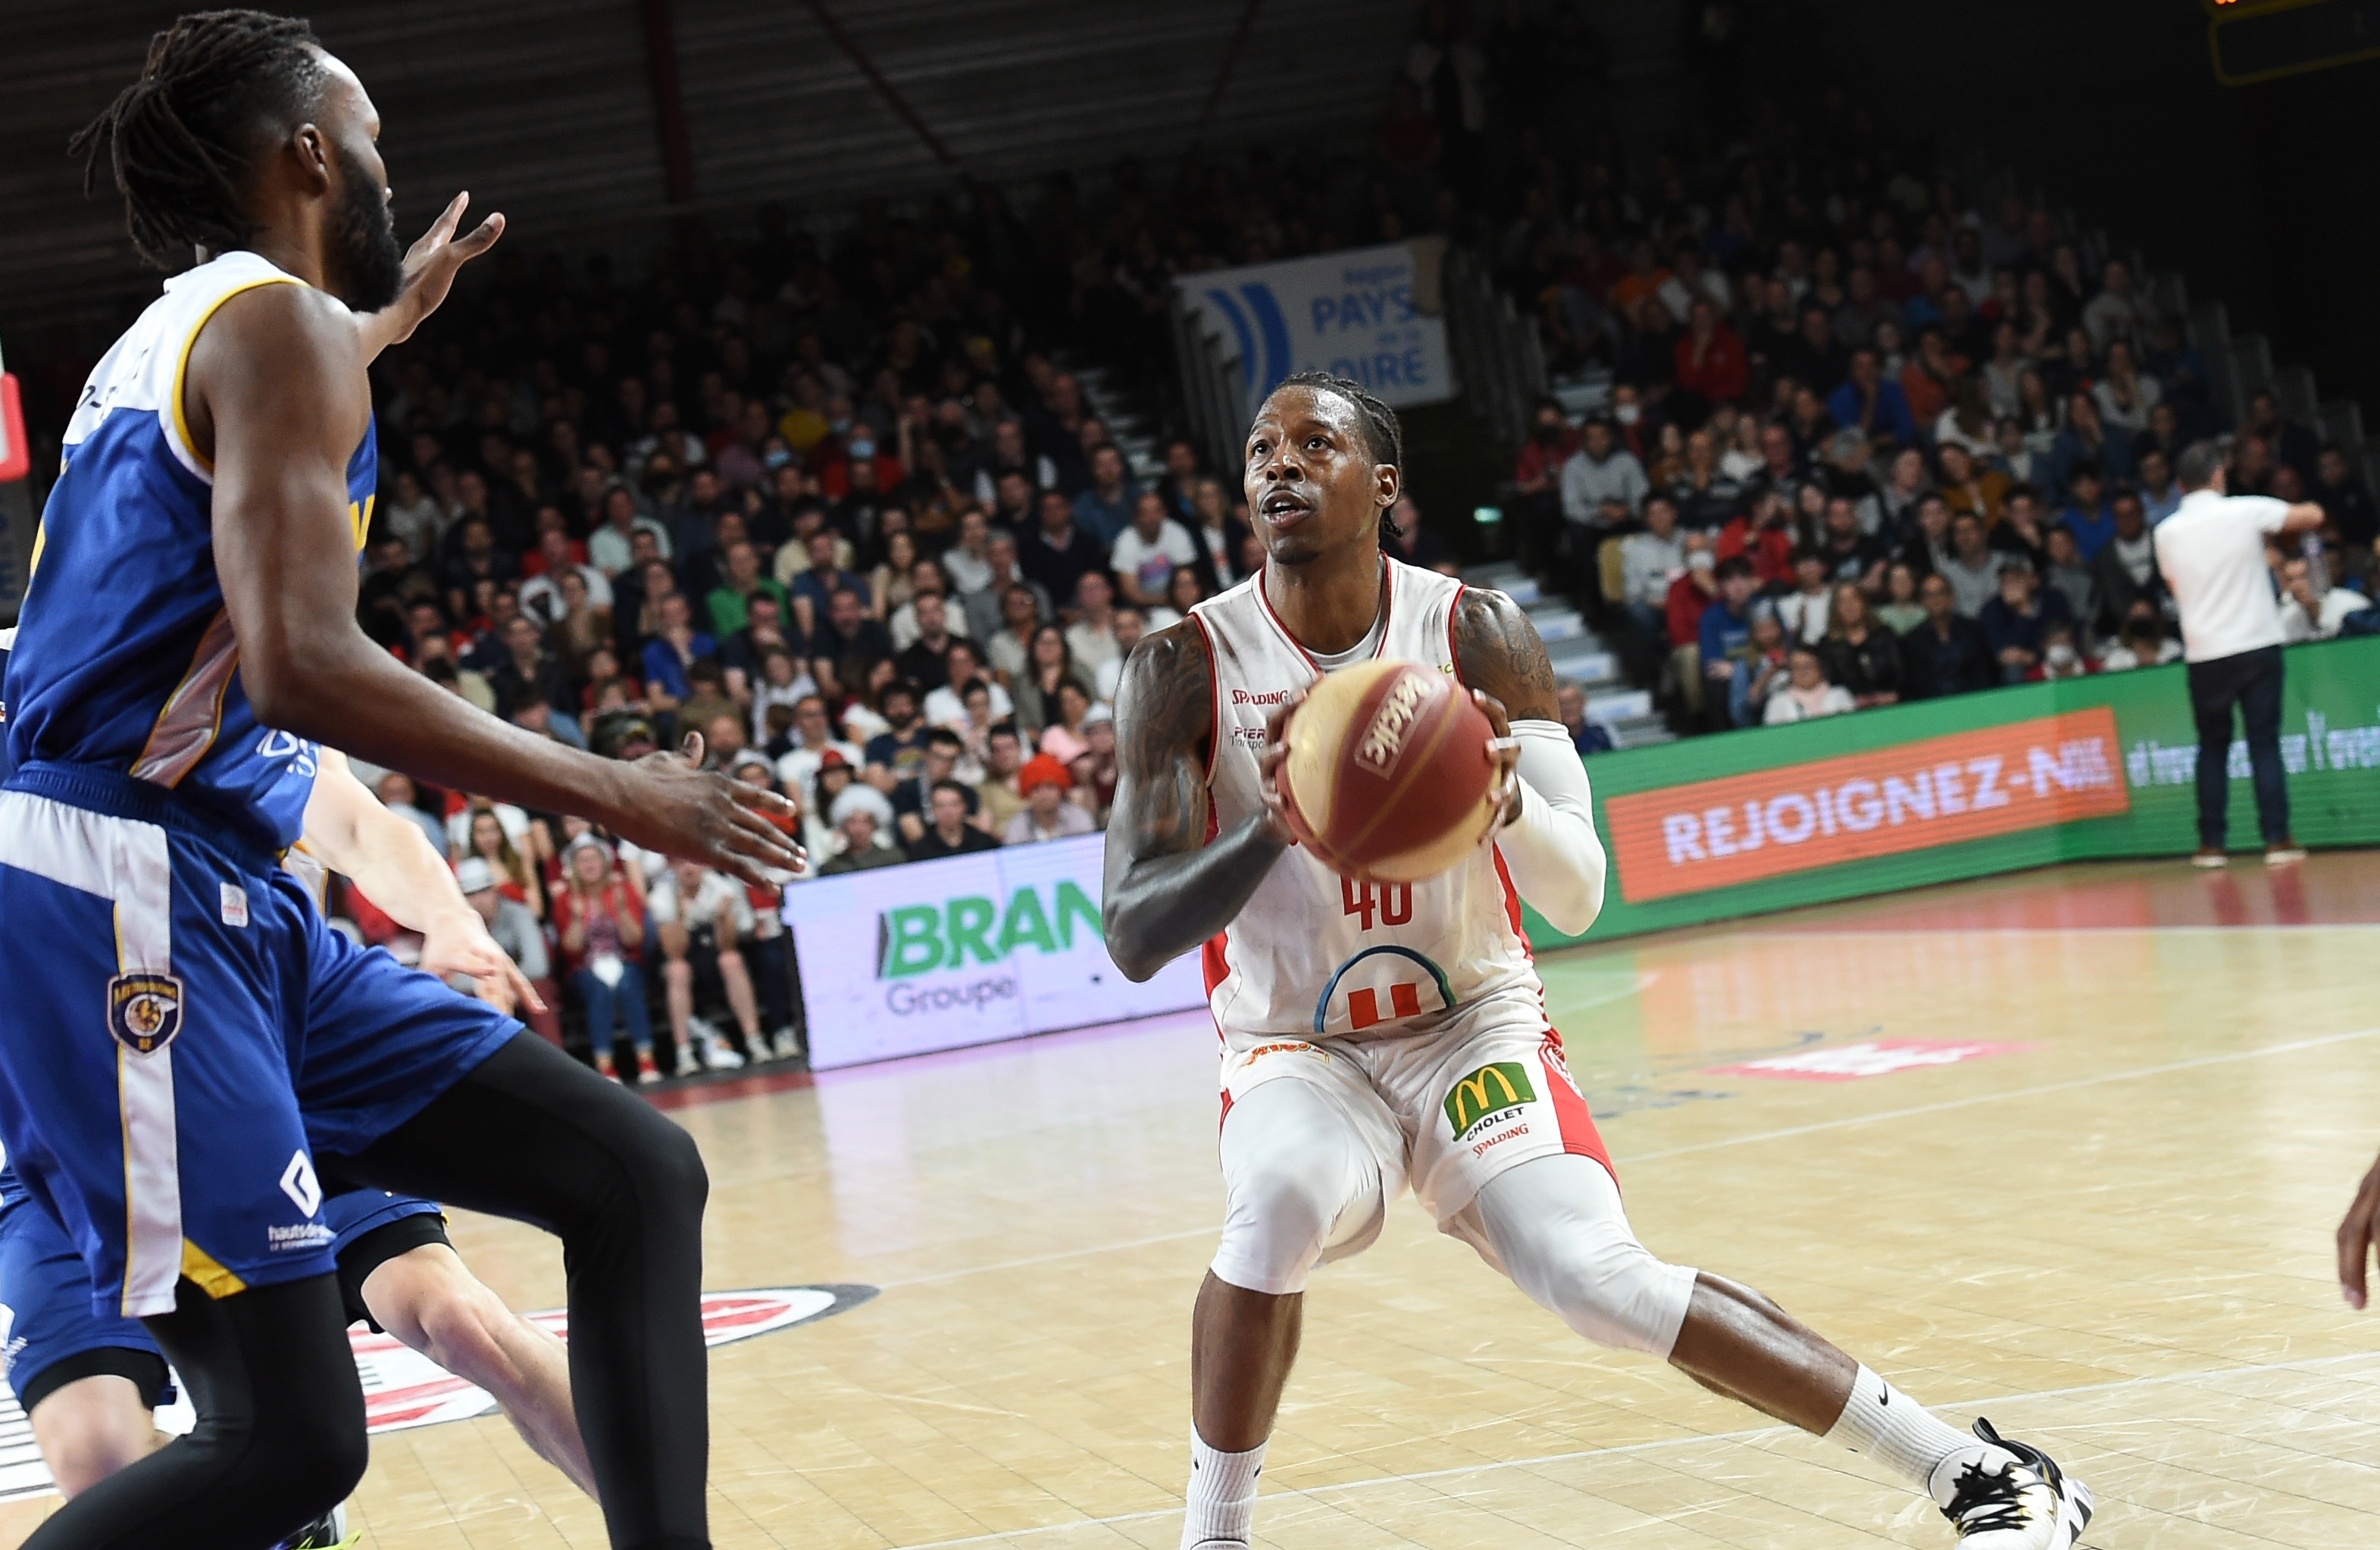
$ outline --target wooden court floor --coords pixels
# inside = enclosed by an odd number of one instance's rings
[[[2336,1290],[2329,1235],[2380,1138],[2380,867],[2372,854],[2336,854],[2280,875],[2251,864],[2211,878],[2170,863],[2076,866],[1548,956],[1548,1001],[1616,1157],[1638,1232],[1659,1254],[1750,1280],[1961,1425],[1977,1413],[2050,1447],[2099,1495],[2091,1546],[2370,1548],[2380,1535],[2380,1317],[2350,1314]],[[705,1285],[720,1290],[856,1281],[881,1293],[848,1313],[713,1350],[713,1533],[721,1547],[1172,1549],[1186,1465],[1186,1316],[1220,1219],[1212,1027],[1180,1017],[840,1073],[773,1091],[712,1089],[680,1110],[713,1172]],[[1949,1546],[1932,1507],[1853,1459],[1705,1393],[1655,1362],[1585,1347],[1406,1203],[1372,1252],[1316,1277],[1305,1343],[1264,1478],[1258,1541],[1302,1550]],[[376,1550],[601,1546],[599,1514],[492,1418],[380,1435],[354,1511]],[[561,1302],[558,1253],[534,1231],[464,1217],[455,1237],[480,1274],[521,1308]],[[48,1507],[0,1508],[0,1544],[15,1543]]]

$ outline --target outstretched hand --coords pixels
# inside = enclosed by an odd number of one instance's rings
[[[386,321],[376,341],[381,348],[405,340],[443,302],[461,266],[492,248],[506,227],[502,212],[491,212],[470,234],[457,240],[455,235],[470,198],[467,190],[457,194],[430,228],[408,250],[404,260],[402,287],[396,301],[375,318]]]
[[[494,941],[478,913],[466,906],[438,916],[425,930],[419,968],[442,978],[461,975],[473,980],[474,993],[483,1001],[510,1016],[522,1006],[542,1011],[545,1004],[511,957]]]
[[[700,734],[689,733],[676,752],[655,751],[627,767],[631,779],[625,804],[610,827],[622,837],[644,848],[725,871],[755,886],[771,887],[807,866],[806,852],[771,820],[771,815],[791,819],[798,811],[782,793],[748,785],[701,767],[705,747]]]

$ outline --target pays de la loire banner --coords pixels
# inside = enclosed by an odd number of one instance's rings
[[[1354,379],[1393,406],[1451,400],[1457,391],[1442,312],[1435,304],[1443,239],[1425,237],[1383,246],[1185,275],[1176,281],[1184,297],[1197,306],[1226,345],[1236,349],[1246,406],[1252,410],[1281,380],[1297,371],[1320,370]]]
[[[1207,1000],[1196,953],[1178,959],[1144,985],[1126,980],[1104,948],[1100,910],[1104,839],[1097,834],[817,879],[788,888],[784,908],[799,962],[812,1068],[821,1070],[1195,1008]]]

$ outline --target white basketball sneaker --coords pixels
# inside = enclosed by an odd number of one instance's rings
[[[1973,1428],[1982,1446],[1960,1449],[1937,1466],[1930,1483],[1931,1496],[1959,1532],[1961,1550],[2071,1550],[2094,1513],[2091,1492],[2079,1481],[2069,1478],[2047,1454],[2026,1444],[2001,1438],[1985,1419],[1978,1418]]]

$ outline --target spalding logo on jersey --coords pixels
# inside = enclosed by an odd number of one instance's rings
[[[145,1056],[167,1046],[178,1032],[183,1022],[183,981],[170,974],[134,973],[115,975],[107,985],[110,1032],[130,1052]]]

